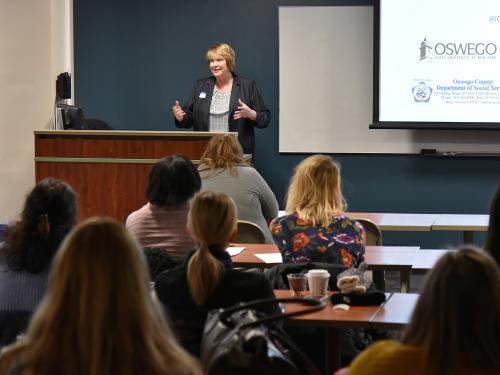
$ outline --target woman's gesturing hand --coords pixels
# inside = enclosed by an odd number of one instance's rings
[[[237,101],[239,102],[238,109],[234,114],[234,119],[237,120],[243,118],[247,118],[253,121],[255,121],[257,117],[257,113],[248,106],[240,99]]]
[[[183,111],[178,101],[176,99],[175,104],[172,108],[172,110],[177,121],[182,122],[186,113]]]

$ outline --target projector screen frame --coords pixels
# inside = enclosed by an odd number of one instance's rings
[[[373,113],[373,120],[368,129],[395,129],[424,130],[449,130],[496,131],[500,130],[500,122],[434,122],[428,121],[424,122],[418,121],[388,121],[380,120],[380,100],[379,96],[380,88],[380,5],[381,0],[374,0],[373,5],[373,13],[374,17],[373,24]]]

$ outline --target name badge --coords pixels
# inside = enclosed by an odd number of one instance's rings
[[[200,92],[199,97],[200,98],[204,99],[205,97],[206,99],[206,92]]]

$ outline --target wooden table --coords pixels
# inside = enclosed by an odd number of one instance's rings
[[[421,249],[417,251],[415,256],[412,268],[413,273],[421,274],[425,273],[434,267],[439,258],[448,252],[454,250],[438,249]]]
[[[365,258],[369,269],[375,272],[380,271],[398,271],[400,274],[400,289],[402,293],[408,293],[410,286],[411,270],[413,266],[414,259],[419,250],[419,247],[395,246],[365,246]]]
[[[368,265],[368,269],[375,271],[389,271],[394,270],[400,272],[400,284],[401,292],[406,293],[409,289],[411,273],[414,258],[420,247],[408,247],[404,246],[400,247],[392,246],[366,246],[365,251],[365,259]],[[238,267],[248,267],[267,268],[283,262],[273,263],[266,263],[254,254],[264,254],[279,253],[277,246],[273,244],[238,244],[238,246],[244,246],[245,250],[232,258],[233,264]]]
[[[489,219],[489,215],[471,214],[443,214],[432,224],[432,230],[441,231],[445,230],[448,231],[463,231],[463,237],[464,243],[472,244],[473,242],[474,231],[482,231],[484,232],[488,230]]]
[[[391,295],[381,307],[370,319],[370,327],[376,329],[396,330],[405,326],[410,320],[415,306],[419,298],[419,294],[403,293],[405,294],[397,293],[392,293]]]
[[[489,215],[475,214],[423,214],[401,213],[382,213],[360,212],[347,212],[346,215],[353,219],[368,219],[377,225],[383,231],[463,231],[464,243],[473,243],[473,231],[488,231]],[[285,215],[286,211],[280,211],[279,216]]]
[[[326,341],[327,353],[325,360],[326,364],[327,373],[330,374],[340,367],[340,353],[338,329],[345,328],[401,329],[409,322],[414,307],[418,299],[418,294],[398,293],[388,293],[386,302],[379,306],[353,306],[347,311],[332,311],[333,305],[328,298],[326,307],[322,310],[304,315],[288,319],[286,323],[293,326],[314,327],[327,329]],[[274,290],[275,294],[277,298],[283,298],[290,297],[290,291],[284,290]],[[287,312],[292,312],[305,308],[301,306],[292,304],[285,304],[285,308]]]

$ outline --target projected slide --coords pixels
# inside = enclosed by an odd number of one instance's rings
[[[459,1],[455,0],[422,0],[418,1],[380,0],[379,78],[378,105],[380,122],[413,122],[500,123],[500,0]]]

